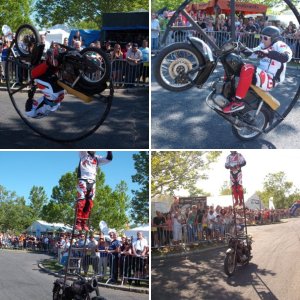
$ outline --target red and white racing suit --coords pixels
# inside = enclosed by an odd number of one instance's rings
[[[51,112],[56,111],[59,107],[61,102],[64,98],[64,90],[57,84],[56,79],[53,75],[54,75],[56,71],[54,67],[50,66],[45,62],[43,62],[32,69],[31,75],[35,82],[37,86],[44,95],[38,99],[33,101],[33,106],[31,111],[26,112],[26,116],[34,118],[38,116],[46,116]]]
[[[97,170],[100,165],[106,164],[112,161],[112,152],[108,151],[106,158],[98,155],[91,156],[87,151],[79,151],[80,160],[78,170],[77,200],[77,214],[76,218],[80,224],[85,224],[85,220],[79,220],[82,219],[88,219],[91,210],[93,206],[93,202],[95,195],[96,180]]]
[[[249,88],[252,83],[260,88],[265,91],[270,91],[277,84],[284,81],[285,77],[286,69],[286,65],[292,58],[292,51],[288,45],[281,41],[274,42],[274,44],[267,48],[264,48],[264,44],[262,43],[257,47],[252,49],[253,51],[266,50],[268,51],[268,56],[261,59],[257,67],[251,64],[245,64],[242,68],[240,74],[240,79],[236,91],[236,98],[241,99],[245,98],[247,94]],[[256,58],[258,55],[254,54],[249,57]]]
[[[237,153],[231,154],[226,158],[225,168],[230,170],[230,177],[232,192],[235,202],[234,206],[235,205],[243,205],[244,196],[243,193],[242,178],[242,174],[241,167],[245,166],[246,162],[244,158],[240,153],[236,152]]]

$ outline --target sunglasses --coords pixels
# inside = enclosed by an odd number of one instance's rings
[[[271,38],[270,37],[263,35],[260,36],[261,40],[267,41]]]

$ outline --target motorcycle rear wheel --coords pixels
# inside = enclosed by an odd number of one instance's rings
[[[269,117],[267,112],[263,106],[262,108],[256,117],[255,118],[256,111],[255,109],[251,109],[244,111],[240,112],[239,115],[242,119],[243,120],[247,122],[251,125],[256,127],[262,131],[264,130],[269,122]],[[261,132],[250,129],[251,128],[241,127],[237,128],[236,126],[232,126],[232,131],[235,136],[241,140],[245,141],[249,141],[254,139],[261,135]]]
[[[77,84],[80,89],[83,89],[92,95],[101,93],[106,87],[106,82],[109,80],[111,72],[111,65],[107,56],[105,52],[98,48],[92,47],[88,47],[80,51],[80,55],[86,56],[94,62],[97,66],[99,70],[93,73],[84,72],[82,76],[79,80]]]
[[[236,269],[236,267],[237,263],[236,258],[236,256],[234,260],[234,253],[228,253],[230,254],[226,254],[226,256],[224,260],[224,272],[225,272],[228,277],[229,275],[229,277],[233,275]]]
[[[204,64],[204,60],[201,54],[194,49],[190,44],[186,43],[175,43],[161,50],[156,58],[154,62],[154,74],[157,81],[162,87],[170,91],[180,92],[189,89],[194,86],[193,82],[201,75],[201,72],[196,70]],[[187,77],[187,71],[190,74]],[[180,77],[181,73],[183,76]]]

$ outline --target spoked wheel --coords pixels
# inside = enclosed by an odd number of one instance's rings
[[[234,253],[227,253],[224,262],[224,273],[225,271],[226,275],[231,276],[234,274],[236,267],[237,262],[236,261],[236,255],[235,257]]]
[[[111,68],[109,60],[107,56],[104,51],[98,48],[90,47],[84,49],[79,53],[85,58],[86,64],[86,68],[82,76],[78,82],[78,86],[87,90],[92,94],[97,93],[101,93],[106,87],[106,83],[109,79],[109,77],[111,72]]]
[[[30,57],[40,43],[40,36],[36,29],[32,26],[28,24],[23,24],[25,25],[20,26],[17,31],[16,34],[16,41],[15,45],[18,52],[21,57]]]
[[[156,59],[155,66],[154,70],[156,79],[159,84],[166,89],[172,91],[183,91],[188,89],[192,87],[194,82],[201,74],[199,69],[204,63],[203,57],[189,44],[185,43],[175,43],[163,49],[158,55]]]
[[[86,102],[70,94],[66,94],[58,109],[45,117],[41,118],[30,118],[25,115],[25,104],[28,97],[28,92],[32,84],[30,78],[31,64],[27,59],[20,56],[13,50],[15,45],[14,42],[8,52],[8,57],[6,65],[7,85],[7,89],[11,100],[15,109],[24,122],[35,132],[47,139],[58,142],[75,142],[87,137],[96,131],[104,122],[110,110],[114,92],[111,80],[107,89],[100,95],[96,95],[92,97],[92,101]],[[35,101],[39,99],[44,95],[37,89],[34,97]],[[106,72],[105,78],[109,79]]]
[[[265,129],[269,121],[268,113],[266,112],[264,108],[263,107],[257,115],[256,116],[257,111],[252,109],[247,111],[243,113],[243,112],[239,113],[240,118],[245,122],[250,125],[256,127],[262,131]],[[232,130],[233,134],[239,138],[241,140],[247,141],[252,140],[258,137],[261,133],[261,132],[245,127],[238,127],[232,126]]]

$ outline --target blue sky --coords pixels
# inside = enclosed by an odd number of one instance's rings
[[[53,187],[57,185],[61,176],[68,172],[73,172],[77,166],[79,161],[78,151],[0,151],[0,163],[1,167],[0,178],[0,184],[10,191],[15,191],[18,196],[24,196],[27,201],[31,189],[33,185],[44,187],[48,197],[50,199]],[[140,188],[137,184],[132,182],[131,178],[136,172],[132,155],[139,152],[129,151],[113,151],[113,161],[110,163],[101,167],[105,174],[106,183],[114,189],[117,184],[123,179],[128,185],[128,193],[131,197],[131,190]],[[97,151],[98,155],[106,156],[106,151]]]

